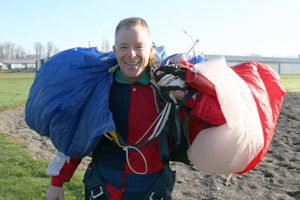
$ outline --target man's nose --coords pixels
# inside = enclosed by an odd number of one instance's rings
[[[128,54],[129,58],[132,59],[136,56],[136,51],[132,48],[130,48]]]

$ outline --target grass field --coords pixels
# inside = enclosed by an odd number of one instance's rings
[[[33,157],[24,151],[24,146],[3,133],[0,133],[0,147],[1,151],[0,162],[0,170],[1,174],[0,179],[0,200],[12,200],[16,199],[29,200],[36,200],[45,199],[46,191],[50,182],[50,178],[45,173],[48,165],[48,161],[44,160],[34,160]],[[76,172],[72,179],[70,183],[65,184],[65,199],[70,200],[84,199],[84,190],[82,181],[83,173]]]
[[[45,194],[50,180],[46,173],[46,169],[49,161],[44,160],[34,160],[33,157],[24,151],[23,145],[15,141],[9,136],[3,133],[0,133],[0,147],[1,151],[0,162],[0,170],[1,174],[0,179],[0,200],[15,199],[29,200],[36,199],[45,199]],[[0,73],[0,111],[25,103],[28,96],[29,90],[34,78],[34,74],[26,73]],[[76,199],[84,199],[83,184],[82,182],[83,174],[79,172],[76,172],[74,177],[70,183],[66,184],[65,199],[71,200]],[[300,92],[300,75],[282,75],[281,77],[284,87],[287,92]]]
[[[300,75],[282,75],[280,76],[285,89],[286,89],[287,92],[291,92],[300,93]]]
[[[30,87],[32,84],[35,74],[33,73],[0,73],[0,111],[1,111],[10,107],[13,107],[17,105],[23,104],[25,103],[28,96],[29,91]]]
[[[0,133],[0,147],[1,151],[0,162],[0,170],[1,174],[0,179],[0,200],[11,200],[15,199],[30,200],[36,200],[45,199],[45,194],[51,179],[46,175],[47,166],[49,162],[45,160],[34,160],[33,157],[24,151],[24,146],[16,141],[12,138],[4,133]],[[0,73],[0,111],[26,103],[30,87],[34,79],[35,74],[31,73]],[[83,173],[76,172],[70,183],[66,184],[65,191],[65,199],[75,200],[84,199],[84,186],[82,182],[83,177]]]

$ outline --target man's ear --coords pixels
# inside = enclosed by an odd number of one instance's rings
[[[150,50],[151,54],[153,51],[154,47],[153,43],[151,43]]]
[[[114,44],[113,46],[113,51],[116,56],[116,48]]]

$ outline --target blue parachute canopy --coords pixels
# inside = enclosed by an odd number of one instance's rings
[[[50,138],[57,150],[69,156],[76,157],[83,157],[92,152],[97,143],[103,134],[115,130],[115,127],[109,107],[109,93],[111,84],[114,76],[109,72],[109,68],[117,64],[117,62],[112,52],[108,53],[98,52],[97,48],[74,48],[62,52],[49,59],[38,71],[30,91],[25,110],[25,120],[29,127],[42,135]]]

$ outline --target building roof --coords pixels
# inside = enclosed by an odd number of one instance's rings
[[[231,62],[243,62],[254,61],[259,62],[276,63],[299,63],[300,65],[300,58],[287,58],[273,57],[269,57],[251,56],[236,56],[226,55],[224,56],[226,60],[226,61]],[[204,55],[204,58],[209,60],[210,59],[221,55]]]
[[[36,60],[34,59],[0,59],[0,63],[7,64],[35,64]]]

